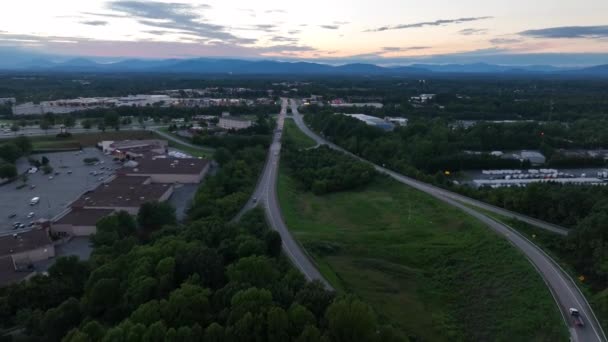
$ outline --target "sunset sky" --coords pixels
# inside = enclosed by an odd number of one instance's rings
[[[257,58],[261,57],[329,60],[336,59],[386,61],[409,60],[424,57],[455,55],[572,53],[577,54],[608,54],[608,1],[604,0],[485,0],[430,0],[422,1],[400,0],[334,0],[330,1],[220,0],[163,2],[159,1],[35,0],[6,0],[0,13],[0,47],[47,54],[77,56],[159,58],[224,57]]]

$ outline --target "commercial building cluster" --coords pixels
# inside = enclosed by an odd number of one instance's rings
[[[168,152],[167,141],[159,140],[142,140],[138,141],[102,141],[97,145],[107,154],[111,154],[120,166],[116,170],[115,174],[91,190],[87,190],[76,199],[61,213],[50,220],[40,220],[30,229],[8,232],[0,237],[0,286],[27,278],[34,273],[31,265],[55,257],[55,244],[67,241],[72,237],[89,236],[96,233],[96,225],[99,220],[119,211],[125,211],[132,215],[136,215],[141,205],[148,202],[164,202],[170,198],[176,186],[180,184],[199,184],[210,169],[210,161],[198,158],[175,158]]]

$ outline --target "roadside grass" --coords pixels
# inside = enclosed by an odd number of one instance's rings
[[[516,230],[535,244],[553,258],[572,278],[576,283],[591,305],[604,331],[608,330],[608,307],[603,303],[607,303],[608,292],[605,291],[601,292],[595,291],[584,281],[579,278],[584,275],[577,272],[565,249],[566,237],[561,236],[533,226],[525,222],[512,218],[506,217],[502,215],[479,209],[480,211],[496,220],[505,224]]]
[[[81,147],[87,147],[96,146],[97,143],[103,140],[127,140],[150,139],[156,138],[158,136],[151,131],[109,131],[104,132],[92,130],[90,133],[78,133],[66,138],[61,138],[54,136],[41,136],[29,137],[32,142],[33,148],[34,150],[43,149],[50,149],[73,148],[76,144]]]
[[[289,176],[285,168],[280,171],[278,190],[283,214],[290,229],[311,255],[324,275],[341,292],[354,293],[371,305],[383,321],[389,322],[417,340],[440,341],[470,340],[485,341],[568,341],[567,329],[548,289],[531,264],[506,241],[469,216],[425,194],[382,176],[364,189],[319,196],[299,190],[297,182]]]
[[[169,140],[169,146],[174,148],[179,149],[194,156],[200,157],[211,156],[215,151],[213,147],[200,146],[199,145],[200,149],[193,148],[178,142],[173,141]],[[169,127],[162,127],[157,129],[166,134],[168,134],[177,139],[184,142],[189,142],[184,138],[170,131],[169,132]]]
[[[295,123],[292,118],[286,118],[284,122],[283,134],[285,135],[285,139],[293,143],[299,148],[308,148],[316,146],[316,142],[300,130]]]

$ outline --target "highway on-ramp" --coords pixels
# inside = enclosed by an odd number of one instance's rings
[[[515,230],[466,205],[471,204],[456,197],[446,195],[444,190],[415,180],[374,164],[357,156],[326,140],[315,133],[307,127],[297,109],[297,104],[292,99],[291,104],[294,120],[298,127],[306,134],[320,144],[325,144],[332,148],[343,152],[374,166],[376,170],[389,176],[402,183],[413,187],[462,210],[481,221],[494,231],[504,237],[524,254],[537,270],[549,288],[568,326],[572,340],[581,342],[594,341],[607,341],[606,337],[588,302],[571,277],[548,255],[541,249]],[[569,313],[569,308],[577,308],[586,324],[585,327],[575,327]],[[519,219],[514,212],[507,216],[515,215]]]
[[[287,99],[283,99],[281,111],[277,119],[277,126],[275,130],[269,150],[264,168],[255,190],[247,204],[239,213],[236,218],[238,220],[243,214],[261,204],[263,205],[268,222],[271,227],[280,234],[284,251],[293,264],[301,271],[308,281],[318,280],[325,285],[326,289],[332,289],[331,285],[326,281],[300,245],[294,239],[286,225],[283,219],[278,199],[276,186],[279,168],[278,170],[280,157],[282,132],[288,103]]]

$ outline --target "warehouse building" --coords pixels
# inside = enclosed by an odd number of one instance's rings
[[[196,184],[200,183],[208,171],[210,166],[209,160],[192,158],[144,158],[132,164],[132,167],[126,166],[118,170],[117,174],[128,176],[142,176],[149,177],[152,183],[169,183]]]
[[[70,205],[74,209],[105,209],[119,211],[123,210],[133,215],[137,214],[141,205],[145,203],[155,201],[162,202],[168,200],[173,192],[173,186],[169,184],[152,184],[150,177],[130,176],[121,175],[106,183],[102,184],[95,189],[87,192]]]
[[[70,208],[55,219],[51,227],[51,231],[61,236],[89,236],[96,233],[96,225],[101,219],[110,215],[115,212],[113,209],[87,209],[75,207],[76,208]]]
[[[55,257],[55,249],[52,241],[46,228],[34,229],[17,233],[7,233],[0,236],[0,258],[10,257],[16,269],[26,268],[33,263],[36,262],[49,259]]]
[[[248,119],[238,117],[230,116],[223,116],[219,118],[218,127],[229,130],[239,130],[248,128],[253,125],[253,121]]]
[[[382,129],[386,131],[391,131],[394,129],[395,125],[380,118],[363,114],[343,114],[345,115],[354,118],[363,122],[370,126],[376,127]]]

